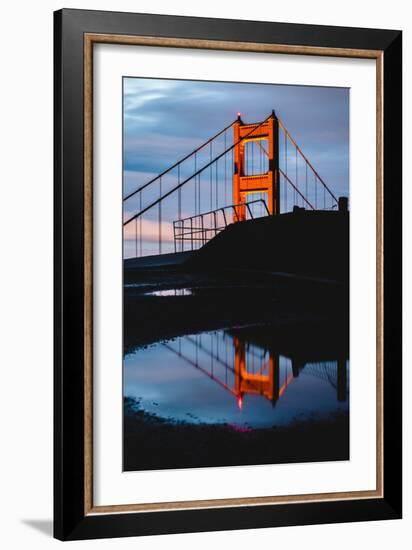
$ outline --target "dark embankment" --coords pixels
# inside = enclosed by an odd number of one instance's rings
[[[203,424],[171,423],[166,420],[146,413],[138,408],[138,403],[127,397],[124,402],[124,459],[123,466],[125,471],[216,466],[250,465],[258,463],[263,464],[341,460],[349,460],[349,419],[347,414],[336,415],[329,419],[298,422],[291,426],[243,431],[235,426],[224,424],[211,425]]]
[[[182,296],[159,296],[138,291],[133,288],[126,288],[124,292],[124,345],[126,354],[139,346],[175,336],[245,324],[269,323],[278,327],[279,331],[298,331],[299,326],[312,326],[323,325],[340,334],[345,343],[348,326],[348,290],[338,285],[303,280],[299,281],[285,277],[260,273],[248,273],[237,271],[223,271],[214,277],[208,273],[208,278],[194,274],[190,284],[191,294]],[[175,274],[175,286],[188,284],[187,280],[182,284],[179,274]]]
[[[200,268],[216,266],[232,268],[260,270],[309,276],[347,282],[349,271],[349,213],[330,211],[302,211],[275,216],[269,216],[230,225],[185,262],[186,266]]]

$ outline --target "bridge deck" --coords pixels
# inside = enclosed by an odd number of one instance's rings
[[[133,258],[124,259],[124,268],[126,271],[144,269],[152,269],[166,267],[180,266],[192,256],[194,252],[190,251],[164,254],[160,255],[156,255]]]

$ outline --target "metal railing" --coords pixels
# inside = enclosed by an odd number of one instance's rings
[[[203,246],[210,240],[232,223],[240,221],[238,207],[245,207],[250,219],[254,219],[265,215],[269,216],[270,212],[264,199],[258,199],[253,201],[230,205],[203,213],[178,220],[173,221],[173,228],[175,252],[182,252],[186,250],[194,250]],[[256,205],[261,205],[261,214],[256,216]],[[188,242],[188,247],[185,246]]]

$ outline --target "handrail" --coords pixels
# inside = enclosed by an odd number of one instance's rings
[[[173,221],[173,223],[178,223],[188,221],[191,219],[193,219],[205,216],[216,213],[220,211],[224,211],[226,209],[231,209],[243,206],[247,206],[255,203],[263,203],[265,207],[267,214],[270,215],[270,213],[265,200],[263,199],[254,199],[256,200],[226,206],[218,208],[217,209],[201,213],[178,220]]]
[[[239,223],[238,207],[246,207],[252,220],[254,217],[251,209],[251,205],[259,203],[263,204],[266,210],[267,215],[271,215],[264,199],[257,199],[253,201],[230,205],[182,219],[173,221],[173,231],[175,247],[175,251],[177,251],[177,242],[184,248],[184,241],[190,241],[192,251],[196,242],[201,242],[203,246],[212,238],[225,229],[230,225],[227,220],[225,210],[232,210]],[[205,227],[204,220],[204,216],[213,216],[213,222],[210,227]],[[223,223],[219,225],[217,222],[217,214],[221,212],[223,216]],[[196,220],[200,220],[200,225],[196,226]]]

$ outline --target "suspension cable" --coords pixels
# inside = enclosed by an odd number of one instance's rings
[[[177,167],[194,154],[198,152],[208,145],[208,144],[216,139],[232,127],[236,120],[234,121],[214,136],[195,149],[190,153],[159,174],[157,176],[150,180],[134,191],[130,193],[123,198],[123,203],[129,199],[133,196],[138,193],[161,177],[165,175],[172,170]]]

